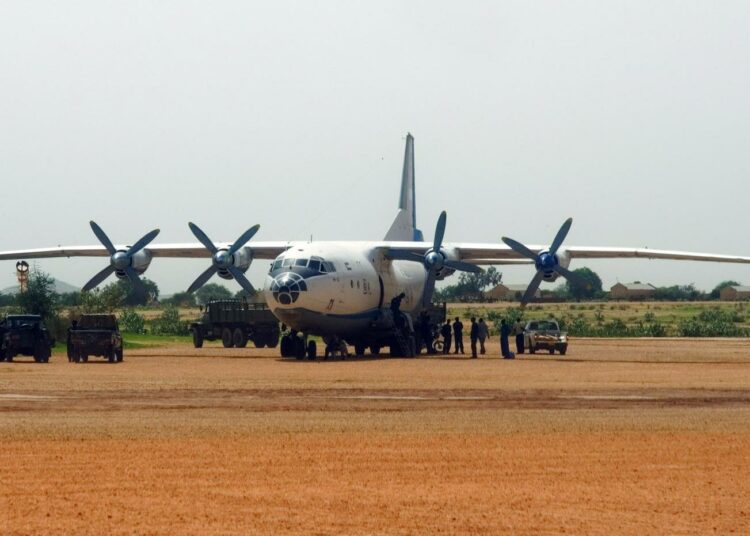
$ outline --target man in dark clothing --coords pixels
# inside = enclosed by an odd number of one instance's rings
[[[443,353],[447,355],[450,351],[452,334],[451,324],[449,318],[441,329],[441,334],[443,338]]]
[[[426,349],[426,353],[430,354],[434,353],[432,342],[432,331],[430,323],[430,319],[429,315],[426,311],[422,311],[419,318],[420,322],[419,328],[421,341],[424,345]]]
[[[462,336],[463,325],[460,321],[459,317],[456,317],[454,322],[453,327],[455,346],[455,354],[459,353],[464,354],[464,348]]]
[[[524,326],[520,319],[518,319],[514,326],[513,330],[515,335],[517,354],[524,354]]]
[[[511,357],[509,346],[509,342],[510,328],[505,319],[501,320],[500,334],[501,354],[504,359],[510,359]]]
[[[391,300],[390,307],[393,317],[395,323],[398,328],[402,328],[404,324],[401,312],[400,311],[401,302],[405,296],[405,293],[402,292]]]
[[[477,342],[479,338],[479,327],[474,317],[471,318],[470,338],[470,342],[472,354],[472,358],[477,358]]]

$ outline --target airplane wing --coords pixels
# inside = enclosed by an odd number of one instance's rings
[[[695,261],[750,264],[750,257],[742,256],[643,248],[611,247],[592,247],[570,246],[563,249],[571,259],[597,259],[630,258]],[[478,265],[527,264],[532,262],[504,244],[454,243],[446,243],[442,245],[446,251],[455,253],[458,260]],[[422,242],[394,242],[381,244],[387,257],[389,251],[405,251],[423,255],[432,247],[432,243]],[[550,246],[528,245],[528,249],[537,254],[548,249]]]
[[[111,255],[103,245],[84,245],[82,246],[61,246],[45,248],[9,251],[0,251],[0,260],[22,260],[61,257],[107,257]],[[151,244],[145,248],[154,257],[177,258],[207,258],[212,256],[202,243],[177,243],[175,244]],[[293,245],[289,242],[254,242],[244,247],[252,251],[254,259],[274,259],[281,253]],[[232,243],[215,243],[217,248],[228,248]],[[116,245],[117,250],[126,250],[127,246]]]

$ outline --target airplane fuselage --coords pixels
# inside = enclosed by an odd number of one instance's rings
[[[263,289],[267,303],[275,315],[290,328],[301,332],[323,336],[352,338],[365,329],[380,315],[383,308],[389,308],[391,299],[403,292],[405,296],[400,310],[412,314],[420,308],[425,279],[425,267],[418,263],[390,260],[371,242],[314,242],[294,246],[277,257],[272,264]]]

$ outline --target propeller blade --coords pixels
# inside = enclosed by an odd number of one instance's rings
[[[434,292],[436,277],[436,273],[432,270],[427,271],[427,277],[426,279],[422,296],[422,304],[423,308],[427,308],[431,303],[432,297]]]
[[[245,276],[243,272],[234,266],[231,266],[227,268],[236,281],[242,286],[244,290],[250,294],[255,294],[255,289],[248,279]]]
[[[127,257],[132,257],[136,253],[142,249],[152,241],[159,233],[161,229],[154,229],[145,235],[132,246],[128,250],[126,254]]]
[[[136,271],[131,267],[126,267],[124,270],[135,291],[138,296],[144,297],[147,295],[147,291]]]
[[[196,279],[190,286],[187,291],[188,293],[192,293],[201,287],[217,272],[217,268],[212,265],[201,274]]]
[[[243,233],[234,243],[228,250],[228,254],[232,255],[243,246],[256,234],[260,227],[260,225],[256,224]]]
[[[439,252],[441,247],[444,236],[446,225],[447,215],[445,211],[442,211],[438,219],[436,227],[434,240],[433,245],[433,251]]]
[[[549,250],[550,254],[555,255],[557,251],[566,237],[571,227],[573,221],[572,218],[568,218],[562,225],[554,239],[551,245]]]
[[[476,265],[460,261],[446,259],[443,263],[446,267],[465,272],[479,273],[483,270]]]
[[[521,303],[522,307],[526,305],[534,296],[542,281],[544,274],[540,269],[534,277],[528,287],[522,298]]]
[[[576,273],[558,265],[555,267],[555,271],[566,278],[571,282],[583,286],[587,286],[588,282]]]
[[[98,239],[111,255],[116,254],[116,249],[106,234],[101,228],[100,226],[93,221],[90,221],[90,225],[95,235]]]
[[[536,263],[538,259],[538,256],[524,245],[517,241],[507,237],[502,237],[502,241],[510,248],[523,256],[528,258],[532,260]]]
[[[218,250],[214,244],[202,230],[198,226],[191,222],[188,223],[189,227],[192,232],[197,239],[206,247],[213,256]]]
[[[115,271],[114,267],[110,265],[105,268],[98,273],[87,282],[82,288],[83,291],[88,291],[92,289],[102,282],[110,275]]]
[[[419,254],[414,253],[410,251],[404,250],[389,249],[385,252],[386,256],[392,260],[401,260],[418,262],[423,263],[424,261],[424,256]]]

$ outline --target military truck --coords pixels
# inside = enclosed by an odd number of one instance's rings
[[[68,334],[68,359],[76,363],[88,361],[89,355],[105,357],[110,363],[123,362],[123,342],[116,317],[111,314],[87,314],[81,316],[79,320],[70,327]]]
[[[4,320],[0,321],[0,361],[6,361],[11,362],[15,356],[20,355],[33,356],[35,362],[44,363],[49,361],[51,354],[51,348],[54,344],[54,340],[50,336],[40,315],[8,315]]]
[[[250,339],[257,348],[269,347],[274,348],[278,345],[280,332],[278,321],[264,303],[251,303],[241,300],[216,300],[208,303],[202,309],[203,313],[199,321],[190,324],[194,346],[198,348],[202,347],[205,340],[213,341],[220,339],[224,347],[229,348],[233,347],[244,348]]]

